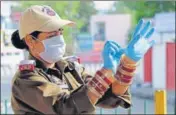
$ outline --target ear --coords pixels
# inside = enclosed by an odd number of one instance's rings
[[[37,55],[39,55],[37,51],[36,46],[35,47],[36,43],[34,39],[33,39],[31,35],[27,35],[24,39],[26,43],[29,48],[29,52],[35,57],[38,59],[39,56]]]
[[[33,40],[31,35],[27,35],[24,39],[26,43],[30,50],[31,48],[31,50],[34,49],[35,41]]]
[[[26,43],[29,48],[30,53],[35,57],[38,57],[40,55],[38,54],[44,51],[44,47],[42,43],[42,42],[37,41],[33,39],[31,35],[27,35],[24,39]]]

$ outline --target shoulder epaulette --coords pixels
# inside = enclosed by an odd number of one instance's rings
[[[26,70],[33,71],[34,71],[36,63],[35,60],[22,60],[19,65],[19,70],[22,71]]]

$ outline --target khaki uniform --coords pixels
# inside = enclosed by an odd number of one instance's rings
[[[73,62],[62,60],[56,63],[54,68],[50,69],[45,68],[40,61],[36,60],[36,66],[34,71],[27,71],[29,70],[21,71],[17,71],[13,79],[12,86],[12,92],[11,101],[13,110],[15,114],[66,114],[95,113],[95,106],[106,108],[114,108],[120,106],[124,108],[129,108],[131,104],[131,99],[130,95],[128,91],[122,96],[117,96],[112,93],[112,88],[109,89],[102,98],[98,101],[96,105],[93,105],[90,101],[87,95],[88,88],[85,84],[93,77],[87,74],[86,75],[84,68],[77,64]],[[62,86],[69,86],[65,87]]]

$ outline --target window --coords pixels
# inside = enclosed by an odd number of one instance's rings
[[[7,56],[11,56],[12,54],[13,53],[9,52],[8,51]]]
[[[20,53],[19,52],[15,52],[15,55],[19,55]]]
[[[96,25],[97,31],[94,37],[94,40],[97,41],[105,41],[106,37],[105,39],[105,23],[103,22],[97,22]]]

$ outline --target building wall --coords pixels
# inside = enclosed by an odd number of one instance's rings
[[[105,22],[105,28],[106,40],[113,40],[120,44],[122,47],[126,46],[126,44],[128,36],[128,31],[130,30],[131,24],[131,16],[127,14],[116,14],[114,15],[96,15],[92,16],[90,21],[91,27],[90,26],[91,35],[94,36],[97,30],[96,23],[97,22]]]
[[[167,89],[172,90],[176,89],[175,88],[175,84],[176,70],[176,65],[175,67],[176,62],[175,59],[176,61],[175,50],[176,44],[172,43],[167,43],[167,48],[166,46],[167,51],[167,55],[166,60],[167,64],[166,68],[167,67],[166,73],[167,77],[167,84],[166,82],[167,86]]]
[[[160,45],[156,45],[153,47],[152,56],[152,69],[151,67],[152,71],[152,84],[154,88],[159,89],[157,88],[165,89],[166,87],[166,44],[158,44]]]
[[[152,49],[151,47],[145,55],[144,58],[144,66],[143,70],[144,68],[144,73],[145,77],[144,78],[144,82],[147,82],[152,83],[152,71],[153,73],[152,68]]]
[[[175,71],[176,73],[175,66],[175,46],[176,44],[174,43],[165,43],[163,44],[158,44],[154,46],[151,48],[140,62],[140,66],[139,64],[137,73],[140,77],[140,78],[144,83],[148,83],[152,84],[153,88],[158,89],[164,89],[171,90],[175,90],[175,76],[176,78]]]

